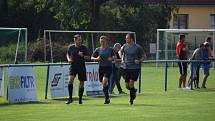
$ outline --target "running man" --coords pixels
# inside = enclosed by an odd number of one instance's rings
[[[124,66],[123,72],[125,80],[126,87],[130,92],[130,105],[133,105],[133,102],[136,97],[136,94],[137,90],[134,85],[137,80],[140,73],[141,63],[143,60],[143,58],[144,56],[142,47],[138,44],[135,43],[134,36],[133,34],[127,33],[126,36],[125,41],[126,39],[126,44],[123,45],[121,49],[122,57],[122,66]]]
[[[84,81],[87,81],[86,74],[85,60],[90,60],[90,58],[87,47],[83,45],[82,46],[82,42],[81,35],[77,34],[73,37],[74,43],[75,44],[69,45],[66,56],[67,56],[68,63],[72,64],[71,65],[69,71],[69,76],[68,87],[69,97],[66,103],[67,104],[69,104],[73,102],[72,96],[73,92],[73,83],[76,76],[78,73],[79,85],[79,104],[82,104],[82,98],[84,90]]]
[[[108,47],[107,41],[108,43],[108,38],[105,36],[101,36],[100,39],[100,47],[96,48],[96,49],[93,53],[91,57],[91,60],[99,62],[99,79],[103,86],[103,90],[105,97],[104,105],[105,104],[109,104],[110,102],[109,94],[108,89],[108,81],[110,78],[110,77],[112,70],[112,62],[115,56],[114,55],[114,50],[112,48]]]

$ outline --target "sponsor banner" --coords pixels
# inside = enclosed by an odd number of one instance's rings
[[[99,66],[98,64],[90,64],[88,65],[87,63],[86,68],[87,81],[85,83],[85,88],[87,96],[96,96],[103,95],[103,90],[102,83],[100,83],[99,78],[99,74],[98,70]]]
[[[3,67],[0,67],[0,96],[4,96],[4,76]]]
[[[69,71],[70,65],[60,65],[58,66],[50,66],[49,74],[50,90],[51,94],[51,98],[67,97],[68,95],[68,87]],[[102,86],[102,85],[99,80],[99,76],[98,69],[99,65],[97,64],[88,64],[90,65],[86,65],[86,69],[87,81],[85,81],[85,88],[87,96],[96,96],[103,95]],[[73,95],[75,95],[75,81],[78,81],[79,84],[78,78],[76,78],[73,85]]]
[[[61,65],[57,66],[50,66],[49,74],[50,90],[51,94],[51,98],[52,98],[67,97],[68,95],[68,88],[69,72],[69,67],[71,66],[67,65]],[[73,95],[75,95],[75,82],[73,85]]]
[[[37,101],[36,88],[35,81],[35,77],[33,67],[8,67],[7,70],[8,89],[8,99],[9,103],[15,103],[24,102]]]

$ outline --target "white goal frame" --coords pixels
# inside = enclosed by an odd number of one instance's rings
[[[10,31],[16,30],[14,31],[18,30],[19,32],[17,40],[16,53],[15,51],[14,65],[16,63],[17,59],[19,45],[21,36],[21,31],[24,30],[25,32],[25,52],[24,56],[25,54],[24,61],[27,62],[27,41],[28,43],[27,37],[28,31],[27,33],[28,29],[26,28],[12,28],[0,27],[0,30],[12,30]]]
[[[159,58],[159,51],[160,53],[159,43],[160,41],[159,34],[161,31],[166,32],[175,33],[179,33],[179,32],[183,34],[183,33],[192,32],[212,32],[213,34],[212,38],[213,52],[213,57],[215,57],[215,29],[157,29],[157,41],[156,46],[157,44],[156,55],[156,59],[158,62]],[[166,49],[167,50],[168,46],[167,48],[167,37],[165,37],[165,51]],[[166,51],[165,52],[165,60],[167,60],[167,51]],[[156,63],[156,67],[158,64],[159,63]]]

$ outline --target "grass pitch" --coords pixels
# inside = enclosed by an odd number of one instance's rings
[[[67,105],[65,103],[66,99],[65,98],[54,100],[50,99],[50,95],[47,100],[44,99],[45,93],[45,78],[46,68],[42,67],[35,67],[37,92],[38,98],[39,101],[34,103],[14,104],[8,104],[5,97],[0,97],[0,121],[70,121],[132,121],[159,121],[215,121],[215,70],[211,69],[210,74],[207,85],[207,89],[199,89],[191,91],[187,90],[177,90],[178,78],[178,68],[174,68],[170,67],[168,70],[168,90],[166,93],[164,90],[164,68],[160,67],[161,68],[147,67],[143,66],[142,71],[142,93],[138,94],[133,107],[129,106],[129,95],[120,95],[116,94],[111,96],[111,104],[107,105],[103,105],[103,97],[98,97],[94,98],[85,96],[82,105],[79,105],[76,96],[73,104]],[[128,93],[125,89],[123,80],[121,80],[122,88]],[[200,83],[202,82],[202,70],[201,72]],[[117,93],[116,88],[113,92]]]

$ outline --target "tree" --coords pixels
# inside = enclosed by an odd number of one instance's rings
[[[135,31],[137,35],[137,39],[138,43],[139,43],[146,48],[150,45],[148,44],[156,41],[156,32],[158,28],[168,28],[170,19],[171,19],[171,15],[176,9],[176,7],[172,5],[168,5],[168,4],[164,2],[157,4],[146,4],[144,1],[140,0],[125,0],[127,1],[121,0],[109,0],[109,1],[102,5],[101,8],[101,16],[102,16],[99,23],[100,27],[100,29],[105,30],[126,30]],[[150,50],[146,50],[147,52]]]

